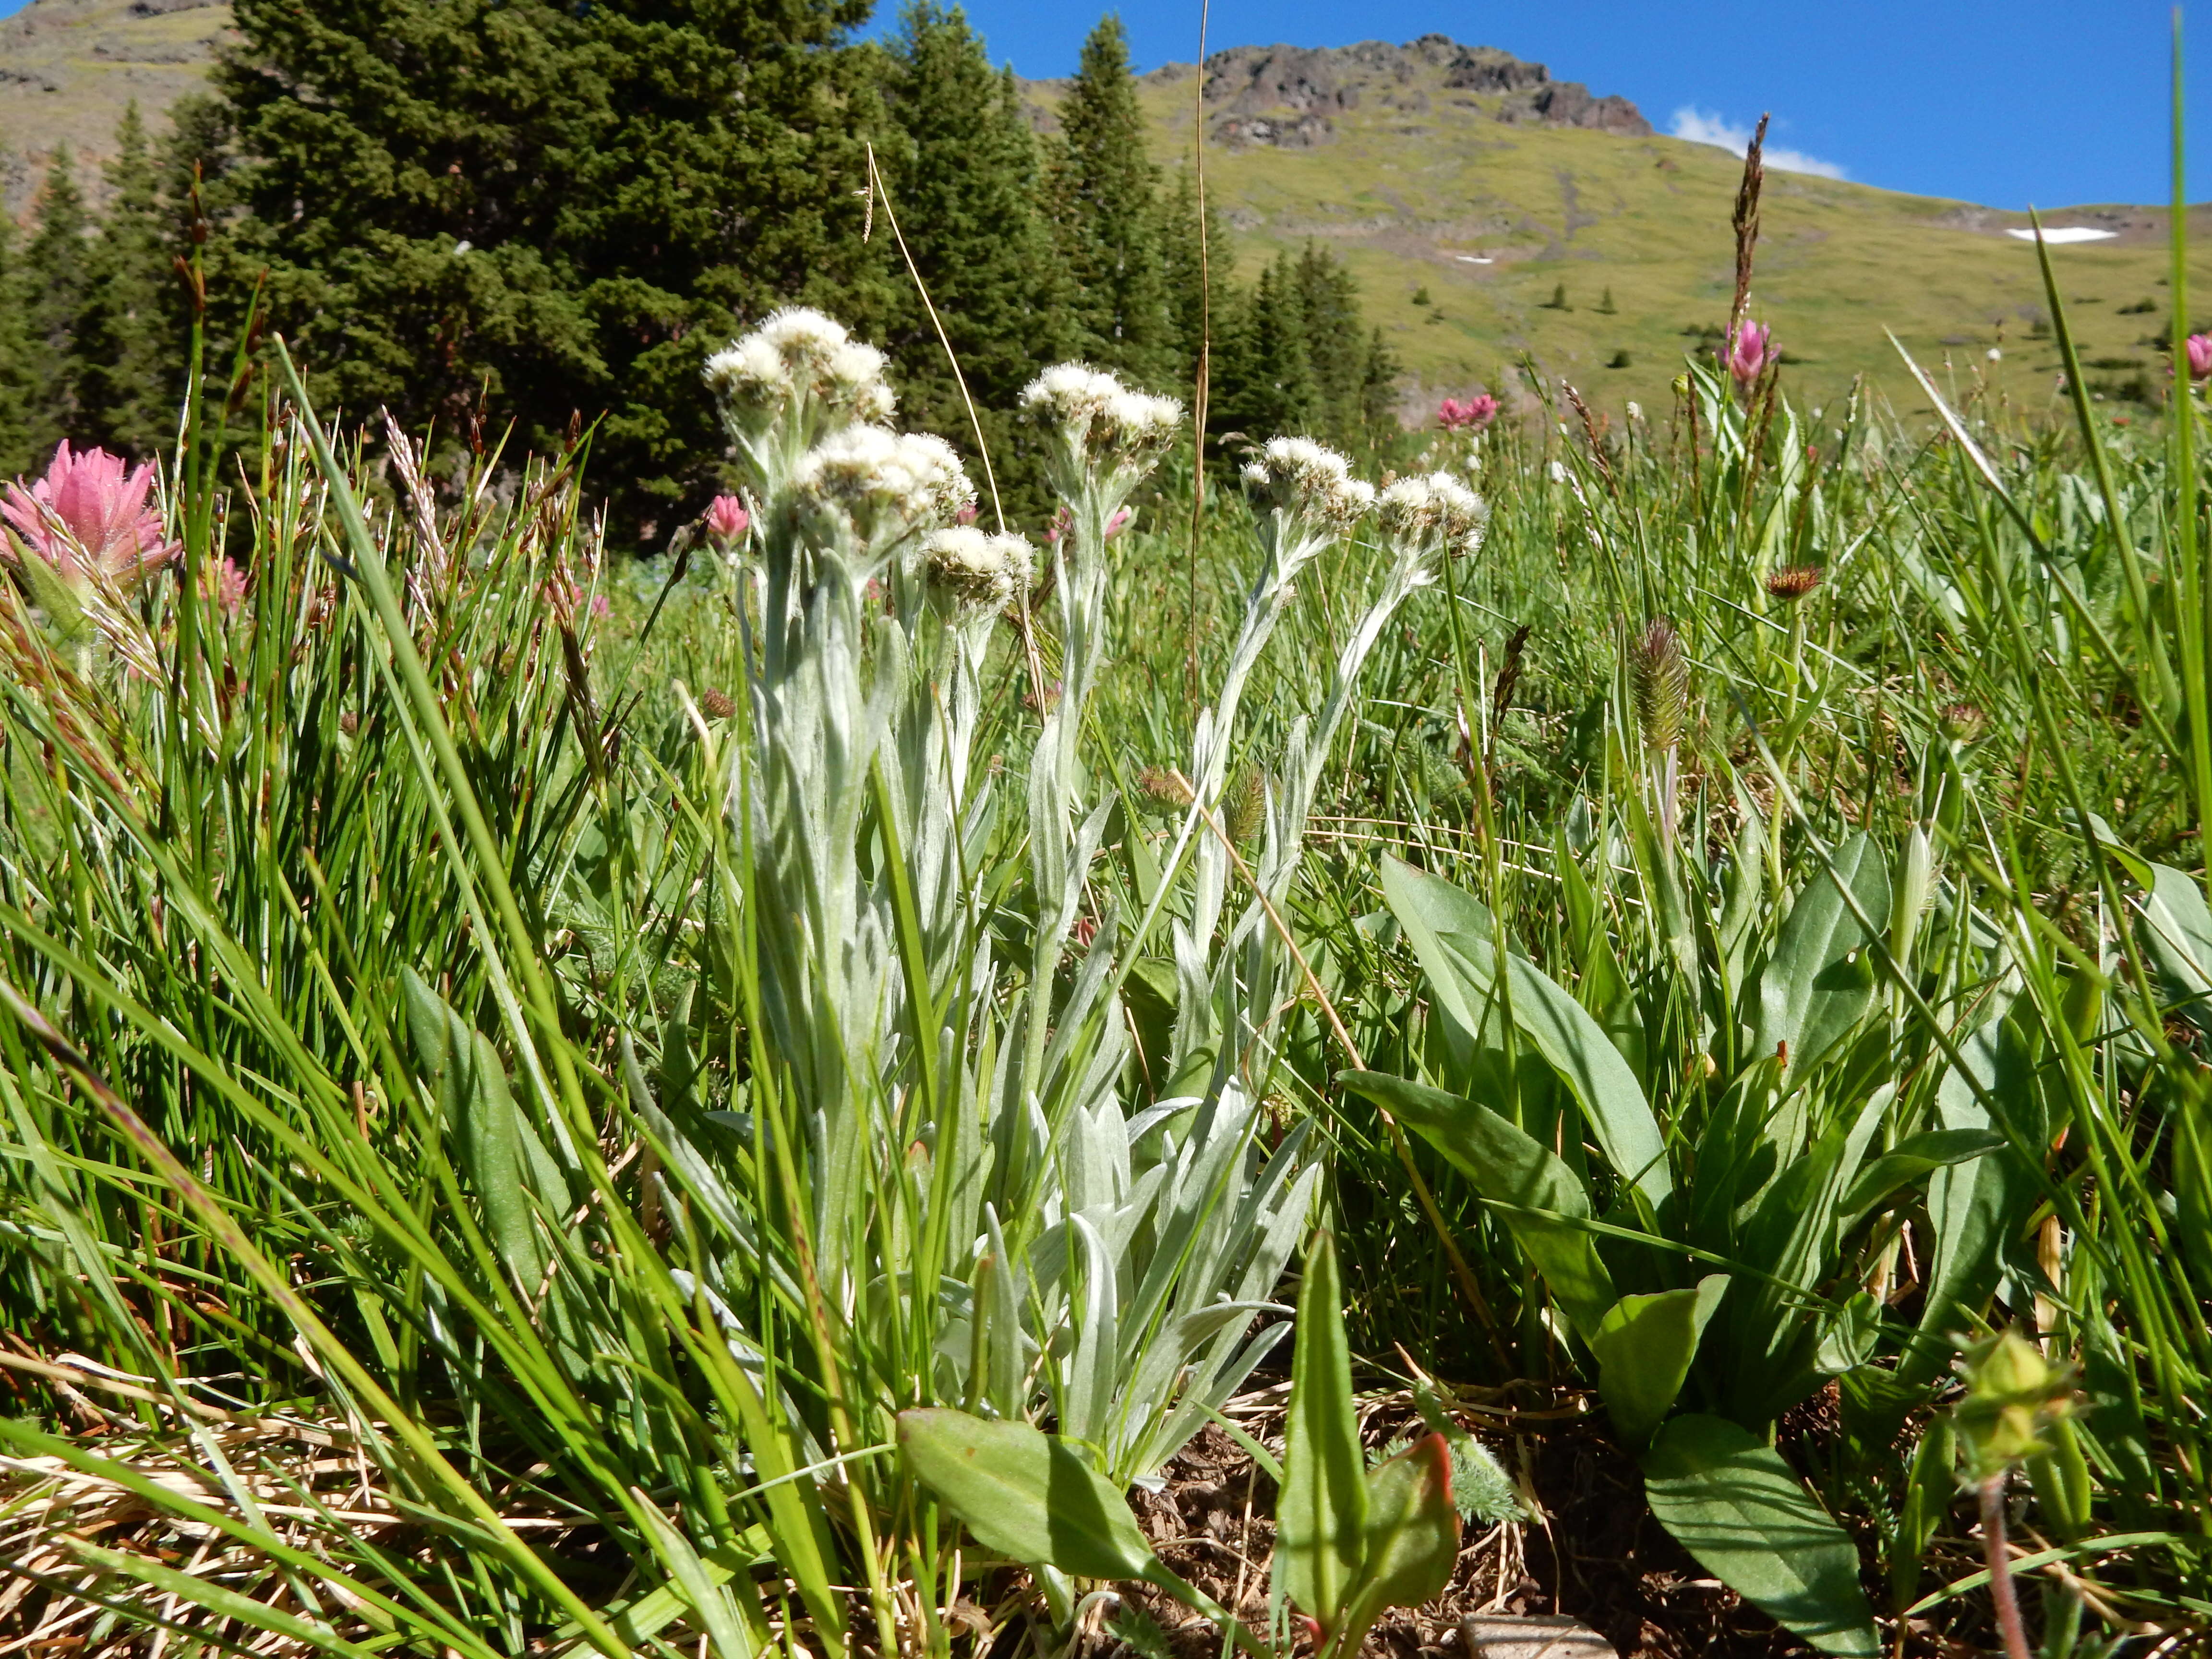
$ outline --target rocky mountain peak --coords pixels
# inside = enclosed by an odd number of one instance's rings
[[[1553,81],[1545,65],[1521,60],[1495,47],[1464,46],[1439,33],[1400,46],[1372,40],[1341,47],[1240,46],[1213,53],[1201,66],[1210,137],[1234,149],[1259,145],[1308,149],[1331,141],[1337,115],[1365,104],[1413,112],[1424,111],[1438,97],[1480,107],[1500,123],[1586,129],[1647,137],[1654,131],[1632,102],[1620,96],[1594,97],[1582,82]],[[1189,65],[1170,64],[1152,73],[1154,79],[1187,79],[1194,71]]]

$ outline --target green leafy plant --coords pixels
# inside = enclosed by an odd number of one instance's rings
[[[1461,1529],[1451,1492],[1451,1455],[1443,1435],[1435,1432],[1370,1468],[1360,1451],[1334,1241],[1322,1231],[1309,1244],[1300,1293],[1278,1520],[1273,1588],[1297,1617],[1317,1656],[1356,1656],[1376,1619],[1391,1606],[1417,1606],[1443,1591],[1456,1562]],[[902,1413],[898,1437],[906,1464],[989,1549],[1040,1570],[1076,1579],[1146,1581],[1220,1624],[1225,1637],[1257,1656],[1291,1651],[1289,1641],[1270,1643],[1159,1562],[1115,1487],[1097,1473],[1079,1441],[943,1408]]]

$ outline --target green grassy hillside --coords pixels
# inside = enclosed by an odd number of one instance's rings
[[[1404,412],[1416,419],[1442,395],[1504,384],[1524,352],[1549,376],[1571,378],[1595,404],[1661,400],[1682,355],[1725,311],[1733,275],[1729,216],[1740,164],[1718,149],[1646,134],[1632,106],[1586,96],[1498,53],[1468,52],[1432,38],[1414,46],[1218,53],[1206,73],[1208,184],[1247,276],[1275,251],[1319,240],[1346,258],[1409,373]],[[2057,376],[2033,247],[2005,234],[2025,216],[1818,178],[1771,173],[1754,305],[1814,393],[1863,371],[1911,406],[1883,330],[1892,329],[1923,362],[1992,376],[2016,401],[2047,399]],[[0,27],[0,145],[13,161],[6,201],[21,215],[54,147],[66,142],[96,167],[131,98],[156,123],[175,98],[198,87],[230,15],[222,0],[38,0]],[[2115,403],[2160,360],[2149,339],[2163,327],[2164,212],[2098,206],[2053,213],[2049,222],[2114,229],[2113,240],[2061,247],[2053,255],[2092,378]],[[1170,64],[1139,83],[1164,165],[1189,164],[1198,71]],[[1036,82],[1029,91],[1048,111],[1057,85]],[[1567,95],[1545,110],[1534,100],[1546,91]]]
[[[1723,150],[1669,138],[1504,123],[1500,97],[1449,88],[1441,65],[1401,51],[1388,73],[1366,72],[1370,95],[1328,112],[1329,132],[1307,148],[1207,143],[1208,191],[1231,229],[1241,270],[1313,238],[1334,249],[1360,277],[1369,309],[1405,359],[1409,416],[1445,394],[1498,383],[1522,354],[1610,406],[1631,398],[1661,401],[1695,329],[1723,321],[1734,283],[1730,210],[1741,163]],[[1769,173],[1753,303],[1810,391],[1868,370],[1906,407],[1911,386],[1882,333],[1888,328],[1928,367],[1949,360],[1959,376],[1986,372],[2017,401],[2048,399],[2057,374],[2033,246],[2004,234],[2026,216],[1803,175]],[[2138,372],[2159,373],[2160,354],[2147,341],[2163,326],[2166,213],[2107,206],[2046,214],[2046,223],[2112,228],[2114,240],[2057,247],[2052,255],[2090,377],[2116,402]],[[1195,76],[1176,65],[1142,81],[1160,161],[1170,168],[1189,162]],[[1249,118],[1255,102],[1242,76],[1208,76],[1207,131],[1218,134],[1232,104]],[[2212,244],[2193,283],[2212,282]],[[1566,310],[1550,305],[1563,284]]]
[[[8,207],[20,215],[26,209],[55,149],[64,143],[87,163],[85,183],[96,199],[100,193],[97,165],[112,153],[115,125],[133,98],[157,131],[176,99],[201,87],[216,43],[229,30],[230,9],[220,0],[33,0],[23,11],[0,22],[0,144],[9,164],[0,176]]]

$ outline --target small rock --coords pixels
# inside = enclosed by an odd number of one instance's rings
[[[1514,1615],[1500,1613],[1471,1613],[1462,1620],[1459,1634],[1470,1659],[1619,1659],[1615,1649],[1592,1628],[1566,1615]]]

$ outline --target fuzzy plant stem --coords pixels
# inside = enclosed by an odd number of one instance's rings
[[[1978,1488],[1979,1505],[1984,1533],[1985,1557],[1990,1574],[1991,1591],[2007,1659],[2033,1659],[2010,1573],[2004,1517],[2005,1474],[2001,1472],[1983,1480]]]

